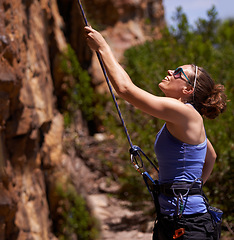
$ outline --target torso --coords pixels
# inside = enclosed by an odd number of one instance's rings
[[[157,135],[154,148],[157,158],[159,165],[159,184],[185,181],[191,183],[197,179],[201,178],[203,166],[205,159],[207,148],[207,141],[206,139],[202,142],[198,144],[192,144],[186,143],[173,136],[170,131],[167,127],[166,123],[162,128]],[[206,213],[206,207],[202,195],[193,195],[195,196],[190,196],[183,199],[186,206],[183,213],[185,214]],[[159,196],[159,201],[161,209],[162,214],[173,215],[176,213],[177,205],[177,197],[167,197],[161,193]]]

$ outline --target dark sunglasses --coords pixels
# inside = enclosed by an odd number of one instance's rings
[[[187,81],[191,86],[192,84],[186,75],[181,67],[177,68],[176,70],[174,70],[173,74],[175,78],[181,78],[181,73],[184,75],[187,80]]]

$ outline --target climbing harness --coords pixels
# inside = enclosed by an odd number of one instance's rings
[[[203,186],[202,179],[200,178],[196,178],[192,183],[184,182],[175,182],[171,184],[168,183],[164,184],[160,184],[159,189],[160,193],[164,194],[165,196],[172,197],[176,197],[177,201],[177,215],[180,219],[182,215],[184,208],[184,201],[183,199],[188,196],[197,195],[202,195],[202,184]]]
[[[194,195],[202,195],[202,187],[203,183],[201,178],[196,178],[192,183],[184,182],[175,182],[171,184],[170,183],[162,184],[159,185],[159,192],[169,197],[176,197],[176,199],[177,215],[174,216],[175,224],[174,228],[175,230],[173,237],[173,239],[176,239],[180,237],[185,234],[185,228],[177,226],[177,224],[178,220],[182,217],[185,206],[184,202],[184,198]],[[200,180],[200,182],[196,181]]]
[[[119,107],[114,94],[108,77],[103,63],[100,54],[96,52],[97,56],[109,89],[117,111],[126,136],[130,146],[130,151],[129,149],[131,162],[136,170],[141,174],[150,193],[153,198],[154,202],[156,202],[157,207],[156,210],[158,214],[159,212],[159,206],[156,194],[157,193],[156,189],[158,188],[158,181],[153,179],[150,175],[146,170],[143,160],[143,157],[148,161],[157,172],[159,172],[159,171],[156,166],[147,156],[141,149],[141,148],[135,145],[133,145],[131,139],[124,121]],[[85,25],[88,26],[88,22],[86,17],[81,3],[80,0],[77,0]]]

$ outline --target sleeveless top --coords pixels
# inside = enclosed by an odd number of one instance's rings
[[[159,165],[159,184],[177,182],[184,181],[192,183],[196,178],[201,178],[203,166],[205,161],[206,154],[207,148],[207,139],[202,143],[197,145],[193,145],[185,143],[179,140],[172,135],[168,130],[165,123],[161,130],[157,134],[154,146],[154,148]],[[206,206],[202,196],[200,195],[191,195],[183,198],[184,207],[183,214],[188,214],[203,213],[207,212]],[[177,197],[169,197],[159,193],[159,199],[160,209],[162,214],[171,215],[177,214]]]

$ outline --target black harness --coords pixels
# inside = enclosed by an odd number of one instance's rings
[[[155,204],[156,210],[158,217],[161,213],[160,212],[160,206],[158,201],[158,197],[160,193],[168,197],[176,197],[177,199],[177,215],[181,218],[184,208],[183,198],[186,197],[194,195],[199,195],[203,196],[204,194],[202,190],[202,184],[203,186],[202,179],[200,179],[201,178],[195,179],[192,183],[186,182],[177,182],[171,183],[159,184],[157,180],[153,180],[147,172],[146,172],[142,174],[147,187],[153,198]],[[197,182],[198,180],[202,181],[201,182]]]
[[[169,183],[159,185],[159,192],[169,197],[173,197],[181,194],[181,195],[185,196],[198,195],[202,195],[202,184],[200,183],[192,182],[194,183],[182,182],[175,182],[171,184]]]

